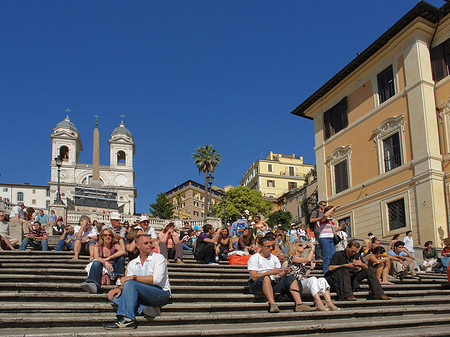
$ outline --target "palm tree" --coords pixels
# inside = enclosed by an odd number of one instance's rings
[[[199,174],[203,172],[205,175],[205,192],[204,215],[204,219],[206,219],[208,206],[208,182],[207,178],[209,173],[214,173],[217,166],[218,166],[222,156],[218,152],[217,154],[215,149],[213,149],[212,145],[207,145],[203,146],[200,146],[195,149],[196,152],[192,154],[192,158],[194,159],[199,171]]]

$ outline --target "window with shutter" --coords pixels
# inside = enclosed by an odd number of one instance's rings
[[[395,92],[393,73],[393,69],[391,64],[390,66],[385,69],[380,73],[377,76],[378,91],[379,97],[379,101],[380,105],[382,103],[391,97],[394,96]]]
[[[335,182],[335,189],[336,193],[338,193],[348,188],[348,183],[347,164],[347,160],[344,160],[335,165],[334,164]]]
[[[450,63],[450,39],[447,40],[434,48],[432,48],[430,53],[432,66],[433,78],[435,82],[439,81],[445,77],[449,75],[449,69],[448,67]]]
[[[348,110],[347,97],[344,97],[341,101],[331,108],[324,113],[324,129],[325,139],[327,139],[341,130],[348,126]]]
[[[385,173],[399,166],[401,166],[402,162],[401,157],[401,151],[399,138],[399,134],[397,132],[391,136],[383,140],[384,152],[384,159]]]

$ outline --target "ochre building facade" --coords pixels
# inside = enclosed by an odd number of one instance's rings
[[[431,239],[437,246],[442,246],[442,239],[448,236],[449,219],[450,165],[450,34],[450,7],[447,3],[440,9],[421,1],[416,6],[337,74],[294,110],[293,114],[314,120],[316,157],[319,199],[327,200],[330,205],[340,205],[335,218],[340,221],[347,220],[352,224],[351,232],[358,237],[366,237],[369,231],[379,238],[388,240],[395,234],[402,234],[411,229],[416,245]]]

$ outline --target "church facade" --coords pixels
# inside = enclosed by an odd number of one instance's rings
[[[60,173],[60,179],[61,197],[64,203],[75,210],[101,211],[101,206],[97,207],[79,202],[93,194],[96,200],[101,200],[98,193],[115,197],[115,206],[106,208],[117,208],[122,213],[133,214],[135,210],[135,200],[137,193],[134,183],[133,157],[135,153],[135,146],[134,139],[131,133],[125,126],[123,122],[111,133],[109,141],[110,157],[110,166],[99,165],[99,184],[93,184],[94,165],[80,163],[80,153],[83,149],[80,133],[67,115],[64,120],[57,124],[51,135],[52,145],[51,178],[48,183],[50,187],[50,200],[55,200],[57,191],[58,171],[54,158],[60,156],[63,160]],[[98,147],[94,146],[94,164],[96,155],[98,159]]]

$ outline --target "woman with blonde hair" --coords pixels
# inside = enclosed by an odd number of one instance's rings
[[[97,293],[98,288],[103,284],[108,284],[115,283],[116,280],[124,276],[125,270],[125,257],[124,259],[125,250],[115,241],[115,234],[110,228],[106,228],[101,231],[99,238],[99,242],[95,245],[94,252],[94,261],[86,268],[89,269],[86,281],[80,284],[81,288],[86,291],[93,294]]]
[[[315,250],[315,245],[311,243],[299,242],[295,242],[290,244],[287,250],[288,260],[288,266],[290,270],[288,275],[294,275],[301,283],[303,290],[302,294],[311,294],[313,297],[316,305],[316,309],[320,311],[326,311],[330,310],[334,311],[341,310],[332,303],[330,292],[330,286],[324,277],[316,278],[318,277],[308,277],[311,272],[315,267],[316,263],[312,258]],[[302,256],[306,248],[310,248],[308,253],[304,258]],[[323,295],[326,305],[323,304],[320,295]],[[307,268],[307,263],[311,263],[310,268]]]

